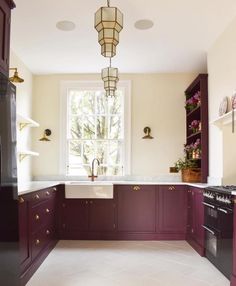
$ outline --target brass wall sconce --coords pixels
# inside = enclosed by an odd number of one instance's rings
[[[50,129],[45,129],[44,132],[43,136],[40,140],[39,138],[39,141],[42,141],[47,142],[52,140],[48,139],[48,136],[50,136],[52,132],[51,131]]]
[[[20,83],[24,82],[24,79],[20,78],[22,77],[19,77],[18,73],[17,68],[9,68],[9,70],[14,70],[14,74],[13,77],[11,77],[8,79],[12,82],[16,83]]]
[[[154,138],[150,135],[151,131],[151,128],[149,127],[145,127],[143,131],[144,131],[145,135],[145,136],[141,138],[143,139],[152,139]]]

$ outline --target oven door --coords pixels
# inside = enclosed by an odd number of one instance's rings
[[[220,236],[219,232],[212,228],[207,225],[203,225],[203,227],[205,231],[205,253],[207,258],[217,267],[219,267],[219,261],[220,240]]]
[[[206,226],[210,226],[211,228],[218,229],[218,212],[217,207],[216,205],[211,203],[212,202],[205,201],[203,202],[204,208],[204,223]]]

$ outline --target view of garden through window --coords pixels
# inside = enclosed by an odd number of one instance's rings
[[[73,175],[86,176],[91,174],[91,163],[94,158],[97,158],[100,162],[100,166],[98,170],[99,174],[108,176],[119,175],[123,174],[124,130],[124,102],[124,95],[122,91],[118,89],[116,98],[107,98],[103,90],[90,90],[68,89],[68,113],[67,136],[68,152],[67,161],[67,175]]]

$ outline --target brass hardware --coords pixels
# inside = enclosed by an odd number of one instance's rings
[[[53,187],[53,191],[57,191],[57,188],[55,187]]]
[[[38,199],[36,200],[40,199],[40,197],[37,193],[37,195],[35,195],[35,199]]]
[[[48,139],[48,135],[49,137],[52,133],[50,129],[45,129],[44,132],[43,137],[38,140],[40,141],[42,141],[47,142],[52,140]]]
[[[87,176],[92,179],[90,180],[93,181],[95,180],[93,179],[99,177],[96,175],[94,175],[94,164],[96,160],[99,167],[100,163],[100,161],[96,158],[94,158],[92,162],[92,168],[91,175]]]
[[[133,189],[133,191],[139,191],[141,188],[138,186],[134,186]]]
[[[49,235],[50,233],[50,231],[48,230],[46,230],[46,234]]]
[[[151,128],[149,127],[145,127],[143,131],[144,131],[145,135],[145,136],[141,138],[143,139],[152,139],[154,138],[150,135],[151,131]]]
[[[93,201],[90,201],[90,204],[93,204]]]
[[[50,211],[47,207],[46,212],[46,213],[50,213]]]
[[[169,170],[170,173],[178,173],[178,168],[176,167],[170,167]]]
[[[114,230],[116,227],[116,225],[114,223],[113,226]]]
[[[48,192],[47,190],[46,195],[49,196],[50,194],[49,190]]]
[[[20,197],[19,199],[19,203],[24,203],[24,201],[23,197]]]
[[[40,240],[38,238],[36,241],[36,245],[39,245],[40,244]]]
[[[20,78],[18,74],[17,68],[9,68],[9,70],[14,70],[14,74],[13,77],[11,77],[8,79],[12,82],[16,83],[20,83],[24,82],[24,79]]]
[[[88,204],[88,201],[86,201],[86,204]]]
[[[171,191],[175,191],[175,187],[173,186],[171,186],[167,188],[169,189],[167,190]]]
[[[35,216],[35,220],[39,220],[40,218],[40,217],[37,213]]]
[[[27,126],[31,124],[29,123],[19,123],[19,130],[21,131]]]

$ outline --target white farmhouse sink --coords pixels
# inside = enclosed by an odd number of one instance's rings
[[[95,182],[88,181],[84,182],[80,181],[81,182],[72,181],[74,182],[66,182],[65,185],[65,198],[70,199],[77,199],[75,198],[82,199],[112,199],[113,197],[113,185],[111,182],[107,182],[97,181],[99,182],[93,181]]]

